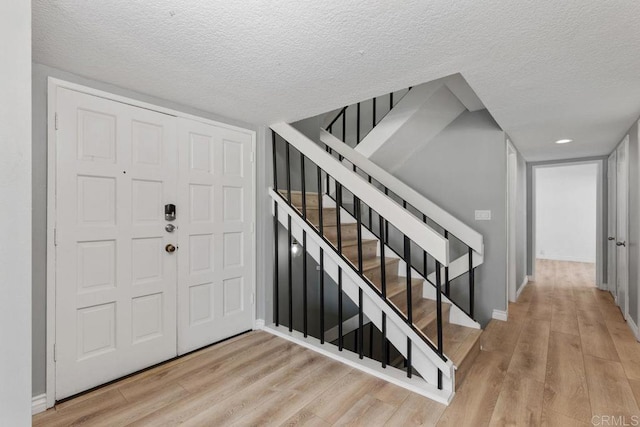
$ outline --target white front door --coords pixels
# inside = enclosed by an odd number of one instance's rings
[[[180,154],[179,206],[181,219],[179,232],[178,327],[178,353],[182,354],[253,328],[253,253],[252,234],[253,208],[252,137],[249,133],[180,118],[178,126]]]
[[[616,194],[617,201],[616,214],[617,219],[616,228],[616,237],[617,277],[617,302],[622,311],[626,320],[628,313],[628,251],[627,247],[628,243],[628,163],[628,153],[629,137],[627,136],[617,149],[617,174],[616,185],[617,189]]]
[[[68,89],[58,88],[56,94],[57,129],[56,133],[55,234],[55,298],[56,302],[55,353],[55,399],[61,399],[252,328],[254,316],[253,173],[253,136],[251,132],[168,115]],[[167,204],[175,205],[175,220],[164,217]]]
[[[617,233],[616,226],[617,222],[616,203],[616,191],[617,193],[616,181],[617,173],[616,150],[608,157],[608,177],[607,181],[608,191],[608,223],[607,228],[608,232],[607,249],[607,276],[608,289],[617,301],[617,275],[616,252],[617,254],[616,237]]]
[[[177,170],[176,163],[177,151],[175,119],[170,116],[58,87],[57,94],[58,129],[56,136],[57,155],[56,198],[56,399],[60,399],[176,356],[176,255],[165,251],[165,245],[177,243],[165,232],[164,205],[176,201]]]

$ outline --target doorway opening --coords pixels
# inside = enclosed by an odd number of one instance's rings
[[[557,263],[573,266],[584,272],[584,285],[596,287],[602,283],[602,165],[601,161],[540,165],[533,168],[533,225],[534,229],[533,240],[534,267],[543,265],[548,266]]]

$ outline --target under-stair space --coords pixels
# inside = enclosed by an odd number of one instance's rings
[[[362,159],[347,158],[327,146],[323,148],[289,125],[273,125],[274,180],[273,205],[275,242],[274,321],[266,329],[334,358],[443,403],[449,403],[479,351],[481,328],[473,319],[473,280],[475,268],[482,261],[482,243],[464,250],[473,264],[458,276],[468,275],[469,307],[463,308],[448,297],[450,286],[461,286],[449,278],[450,256],[449,242],[454,234],[434,222],[432,214],[456,231],[465,229],[451,216],[432,208],[427,200],[421,203],[429,206],[429,213],[416,214],[418,203],[397,202],[398,193],[385,186],[386,175],[373,177],[364,173]],[[353,163],[346,167],[345,160]]]

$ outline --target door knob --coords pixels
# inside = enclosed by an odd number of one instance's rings
[[[165,251],[169,253],[171,253],[175,252],[177,248],[172,244],[167,244],[165,247]]]
[[[626,241],[622,241],[624,242],[617,242],[616,244],[617,246],[621,246],[626,247]]]
[[[608,239],[610,241],[616,240],[615,239],[615,237],[613,237],[609,236]]]

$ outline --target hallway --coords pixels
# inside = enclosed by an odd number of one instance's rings
[[[464,385],[440,419],[441,424],[454,425],[555,425],[560,426],[583,425],[608,425],[605,416],[624,416],[629,426],[640,414],[637,402],[640,401],[640,344],[636,341],[609,293],[595,289],[594,283],[594,264],[538,260],[536,268],[538,275],[536,281],[528,284],[516,304],[509,304],[509,322],[491,321],[482,337],[483,352],[476,358],[472,381]]]
[[[432,425],[478,426],[485,425],[625,425],[606,423],[602,416],[624,416],[628,425],[640,415],[640,345],[633,337],[609,294],[596,289],[593,284],[593,265],[552,261],[538,261],[538,280],[527,285],[518,303],[509,305],[509,322],[491,321],[482,336],[483,348],[450,406],[446,407],[328,359],[308,350],[262,332],[253,332],[173,361],[64,403],[34,418],[34,426],[81,425],[174,425],[181,422],[191,425],[387,425],[391,426]]]

